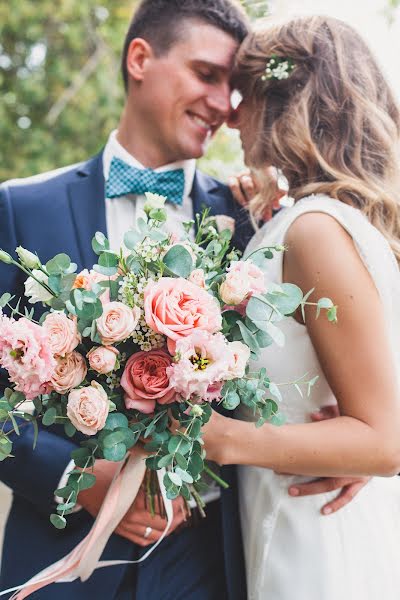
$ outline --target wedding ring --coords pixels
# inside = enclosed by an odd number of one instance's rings
[[[149,537],[153,530],[151,527],[147,526],[146,528],[143,536],[145,539]]]

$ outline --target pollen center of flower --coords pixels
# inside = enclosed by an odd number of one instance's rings
[[[12,358],[18,361],[19,360],[24,356],[24,352],[22,348],[17,348],[19,349],[14,349],[10,351],[10,354]]]
[[[195,368],[195,370],[205,370],[208,365],[210,364],[210,360],[206,358],[204,358],[195,353],[190,359]]]

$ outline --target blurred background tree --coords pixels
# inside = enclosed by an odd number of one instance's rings
[[[83,160],[99,151],[104,144],[110,131],[116,126],[123,101],[123,87],[119,72],[122,45],[128,24],[138,0],[125,0],[117,2],[110,0],[39,0],[10,0],[0,2],[0,134],[0,181],[15,177],[24,177]],[[201,161],[202,169],[222,178],[243,165],[238,135],[224,127],[210,146],[207,156]],[[250,16],[256,18],[266,13],[268,4],[264,1],[241,0]]]

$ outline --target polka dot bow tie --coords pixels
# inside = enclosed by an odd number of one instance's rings
[[[157,172],[151,169],[139,169],[129,165],[122,160],[114,157],[111,162],[109,175],[106,185],[106,197],[111,199],[129,194],[143,194],[146,192],[156,193],[166,197],[172,204],[181,205],[183,201],[185,180],[184,177],[184,171],[182,168],[169,171]]]

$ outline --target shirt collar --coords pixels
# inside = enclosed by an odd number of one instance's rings
[[[117,130],[111,131],[111,133],[104,149],[103,156],[103,167],[104,177],[107,182],[111,163],[113,157],[119,158],[131,166],[140,169],[145,169],[145,167],[120,144],[117,139]],[[192,189],[196,166],[196,161],[193,159],[189,160],[177,161],[154,169],[155,172],[161,172],[183,168],[185,181],[184,197],[188,197]]]

